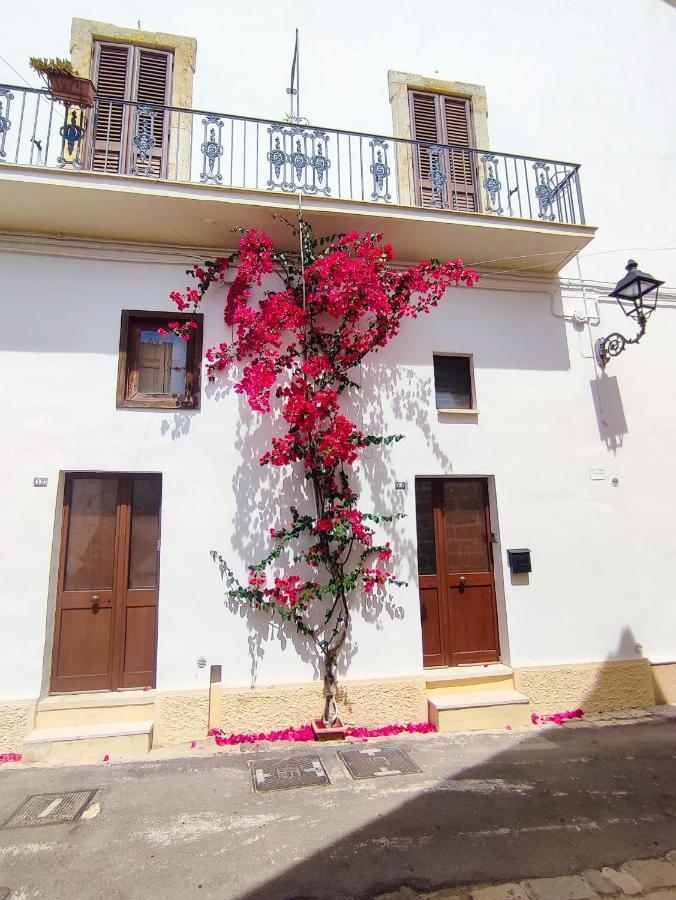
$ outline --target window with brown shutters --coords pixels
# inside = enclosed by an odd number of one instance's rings
[[[92,137],[92,170],[102,172],[147,175],[162,177],[166,174],[166,164],[168,152],[168,115],[163,107],[170,103],[172,63],[172,56],[170,52],[114,43],[96,42],[94,47],[93,78],[97,87],[98,99]],[[144,153],[139,142],[133,143],[136,136],[146,137]]]
[[[473,142],[471,101],[465,98],[410,90],[409,97],[412,134],[415,142],[413,157],[416,193],[416,200],[420,205],[471,211],[476,211],[475,159],[472,152]]]

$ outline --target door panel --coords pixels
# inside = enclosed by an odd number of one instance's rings
[[[124,653],[121,663],[121,687],[134,687],[153,686],[155,678],[156,624],[158,592],[161,483],[158,477],[136,477],[131,485],[129,529],[129,554],[125,582],[123,637]]]
[[[421,618],[423,637],[423,666],[439,666],[444,664],[444,656],[442,626],[441,621],[441,602],[440,591],[437,585],[425,586],[427,579],[423,576],[420,580],[420,598]]]
[[[52,691],[114,690],[120,687],[154,685],[155,663],[158,554],[161,483],[159,476],[83,475],[67,476],[65,492],[51,687]]]
[[[115,559],[118,524],[118,481],[113,478],[83,476],[70,479],[66,486],[62,547],[61,580],[62,588],[57,606],[56,635],[52,689],[56,691],[110,689],[112,676],[113,596],[115,584]]]
[[[487,485],[484,479],[416,479],[416,503],[419,549],[419,564],[428,565],[433,547],[435,575],[421,574],[419,579],[421,610],[423,625],[423,658],[426,666],[495,661],[499,659],[498,636]]]
[[[56,686],[56,690],[80,690],[109,688],[110,682],[109,660],[112,625],[112,613],[110,608],[102,608],[93,615],[88,598],[84,598],[79,608],[72,605],[61,611],[61,630],[62,638],[59,644],[58,663],[57,669],[60,683]]]

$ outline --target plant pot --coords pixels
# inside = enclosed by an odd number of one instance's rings
[[[91,80],[63,72],[49,72],[47,75],[50,91],[54,98],[70,105],[76,105],[80,107],[92,107],[96,99],[96,88]]]
[[[312,720],[312,728],[315,736],[315,740],[322,741],[343,740],[345,736],[345,728],[339,719],[333,726],[326,726],[320,719]]]

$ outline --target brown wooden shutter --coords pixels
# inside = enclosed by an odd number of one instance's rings
[[[472,154],[454,148],[449,151],[449,168],[453,208],[472,211],[476,210],[474,167]],[[439,97],[442,103],[446,138],[445,143],[468,148],[473,146],[471,126],[471,102],[464,98],[445,96]]]
[[[439,205],[439,200],[435,200],[430,179],[431,160],[429,152],[429,145],[439,144],[443,143],[443,136],[441,132],[437,112],[437,95],[425,92],[411,91],[409,93],[412,134],[415,141],[427,142],[414,147],[414,168],[416,187],[416,202],[423,206]]]
[[[471,127],[471,102],[467,99],[418,91],[409,91],[412,133],[414,140],[426,143],[416,146],[414,152],[414,170],[416,185],[416,202],[423,206],[440,206],[444,208],[471,210],[476,210],[474,167],[472,154],[459,148],[473,146],[473,137]],[[446,177],[446,181],[435,196],[430,176],[434,160],[429,151],[429,145],[456,145],[438,154],[439,167]]]
[[[126,144],[128,137],[128,112],[124,104],[115,100],[123,101],[129,98],[131,83],[131,47],[117,44],[107,44],[96,42],[95,47],[93,72],[99,98],[95,120],[92,161],[92,171],[118,173],[124,170],[124,160]]]
[[[151,161],[148,172],[159,177],[165,177],[168,146],[168,117],[164,110],[156,109],[169,104],[170,100],[169,92],[170,88],[172,58],[170,53],[159,51],[151,51],[139,48],[133,98],[139,105],[151,104],[156,116],[148,116],[145,124],[150,129],[155,145],[150,153]],[[131,111],[136,114],[137,107]]]
[[[130,45],[95,42],[93,76],[99,96],[98,108],[94,126],[92,169],[99,172],[132,173],[136,163],[137,174],[165,176],[168,145],[168,117],[165,111],[157,108],[167,105],[170,100],[172,56],[170,52],[149,50]],[[154,145],[150,153],[150,162],[138,158],[134,151],[133,138],[144,127],[152,134]],[[138,111],[136,104],[153,104],[154,116]]]

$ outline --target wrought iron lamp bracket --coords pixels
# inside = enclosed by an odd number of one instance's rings
[[[611,358],[619,356],[624,351],[628,345],[639,343],[646,331],[647,321],[647,317],[641,313],[638,318],[638,322],[640,327],[636,336],[632,338],[625,338],[622,334],[615,332],[608,335],[607,337],[597,340],[596,345],[596,352],[599,365],[604,369]]]

